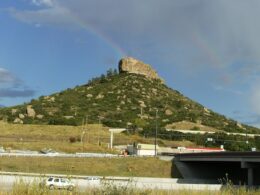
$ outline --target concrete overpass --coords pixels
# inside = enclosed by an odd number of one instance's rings
[[[183,178],[186,179],[195,179],[212,180],[218,182],[222,179],[227,178],[235,184],[246,184],[249,186],[260,185],[260,152],[217,152],[215,153],[196,153],[176,154],[174,160],[174,164]]]

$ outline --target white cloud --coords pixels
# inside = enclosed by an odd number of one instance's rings
[[[2,68],[0,68],[0,85],[2,84],[11,83],[13,84],[18,82],[18,79],[11,73],[7,70]]]
[[[24,11],[17,10],[13,8],[9,10],[10,14],[17,19],[23,22],[27,23],[32,24],[37,27],[40,23],[40,25],[44,24],[51,25],[56,25],[60,26],[65,24],[66,25],[70,24],[71,25],[75,23],[75,19],[70,11],[70,10],[65,7],[62,7],[57,4],[52,7],[45,8],[37,10],[22,10]]]
[[[32,3],[37,6],[44,6],[42,5],[52,7],[54,5],[54,1],[52,0],[32,0]]]

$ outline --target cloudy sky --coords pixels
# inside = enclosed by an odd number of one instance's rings
[[[202,0],[134,0],[128,1],[114,0],[0,0],[0,105],[9,106],[19,104],[42,95],[47,95],[77,85],[83,84],[93,77],[102,74],[109,68],[117,68],[117,63],[122,56],[132,56],[152,65],[166,81],[167,85],[178,90],[187,96],[213,110],[244,123],[260,127],[260,20],[260,0],[247,1],[241,0],[220,0],[216,1]]]

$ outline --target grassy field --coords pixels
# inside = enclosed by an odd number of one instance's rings
[[[132,157],[112,158],[42,158],[34,157],[30,158],[26,157],[2,157],[0,161],[0,171],[22,172],[43,173],[41,174],[51,173],[71,175],[89,175],[112,176],[131,176],[154,177],[164,177],[168,178],[171,177],[171,170],[172,166],[171,162],[163,161],[156,158],[136,158]],[[150,171],[155,170],[157,171]]]
[[[9,124],[1,122],[0,125],[0,142],[3,147],[8,149],[22,149],[35,150],[39,151],[45,148],[51,148],[56,151],[72,153],[77,152],[87,151],[94,152],[107,152],[108,150],[107,144],[109,141],[109,134],[108,129],[103,127],[100,125],[89,125],[84,127],[64,126],[33,125],[19,125]],[[84,147],[81,141],[81,139],[84,131],[86,132],[83,137]],[[99,140],[101,144],[97,144]]]
[[[103,125],[93,124],[85,125],[84,127],[80,126],[69,126],[47,125],[31,125],[11,124],[5,123],[0,121],[0,146],[2,146],[6,149],[21,149],[34,150],[38,151],[46,148],[50,148],[56,151],[72,153],[79,152],[111,152],[115,153],[118,151],[110,151],[112,150],[107,148],[110,141],[110,134],[107,127],[101,126]],[[114,145],[123,145],[132,144],[133,142],[148,143],[154,144],[154,139],[143,138],[137,135],[114,134]],[[190,142],[180,142],[157,140],[161,146],[183,146],[187,146],[194,145]],[[82,138],[83,142],[80,142]],[[85,133],[83,137],[83,132]]]

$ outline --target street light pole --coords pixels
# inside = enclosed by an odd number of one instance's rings
[[[84,152],[84,139],[85,131],[83,131],[81,137],[82,148],[82,152]]]
[[[249,147],[248,136],[247,127],[246,130],[246,147],[247,151],[249,151]]]
[[[155,135],[155,154],[153,155],[157,156],[157,140],[158,126],[158,120],[157,122],[158,114],[158,109],[156,109],[156,122]]]

